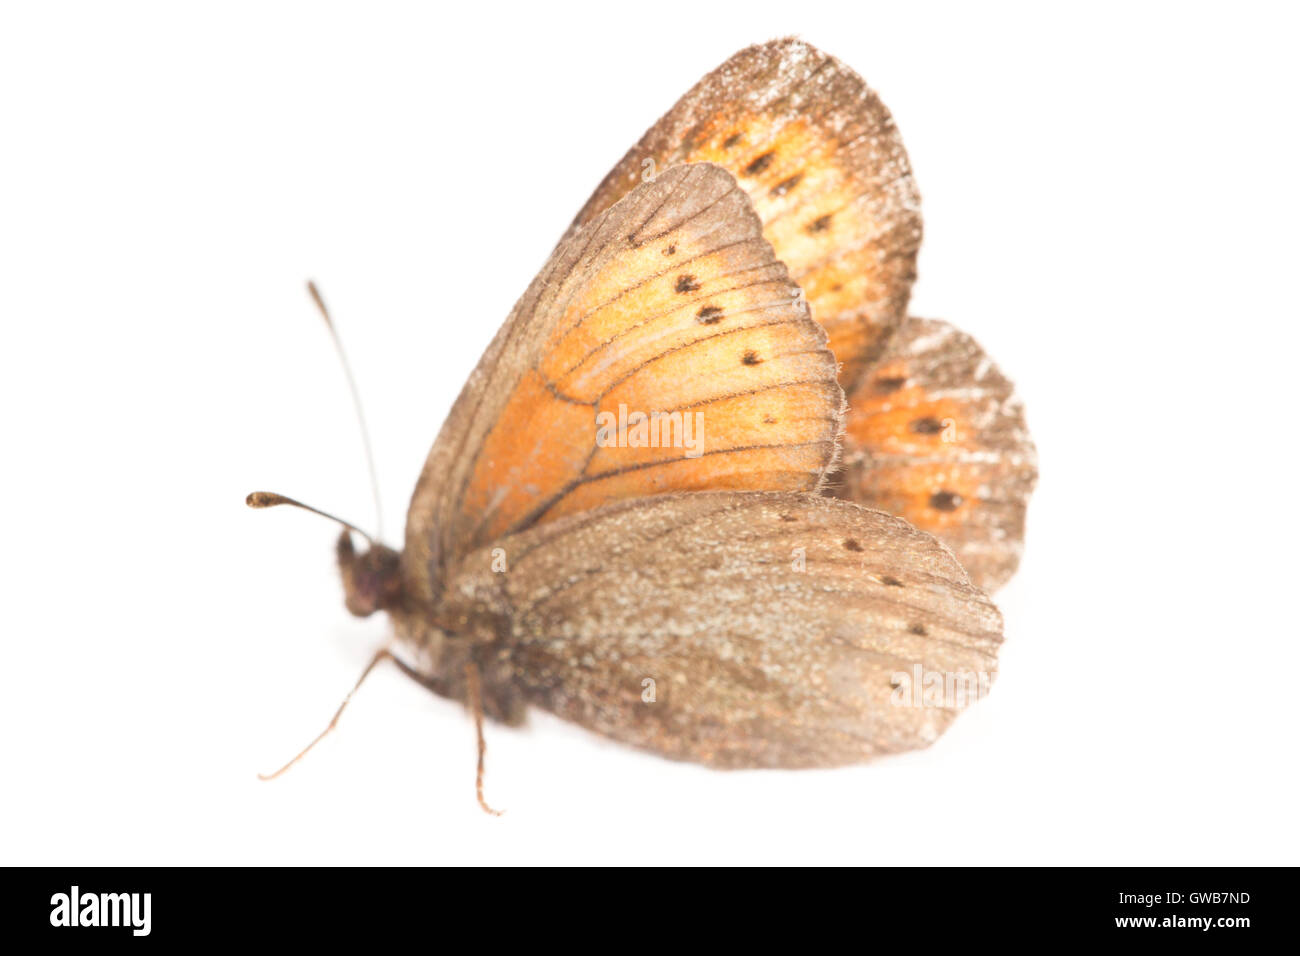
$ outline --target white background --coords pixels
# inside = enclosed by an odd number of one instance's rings
[[[0,755],[0,863],[458,862],[1296,863],[1296,419],[1297,87],[1294,13],[1267,6],[952,5],[748,1],[743,4],[456,5],[6,5],[0,17],[0,373],[4,511]],[[363,689],[334,737],[277,783],[257,781],[319,730],[386,631],[385,621],[347,616],[332,561],[333,526],[300,512],[245,510],[245,492],[268,487],[373,526],[364,464],[343,379],[301,283],[315,276],[333,308],[363,392],[380,470],[387,539],[397,544],[413,482],[448,407],[484,346],[592,188],[639,134],[702,74],[743,45],[794,32],[850,63],[879,91],[901,127],[923,195],[926,233],[912,311],[953,320],[977,336],[1019,385],[1042,458],[1023,571],[1000,596],[1007,634],[998,686],[931,750],[845,771],[723,774],[627,751],[541,713],[524,732],[489,726],[488,795],[507,815],[490,820],[473,803],[473,728],[461,709],[384,670]]]

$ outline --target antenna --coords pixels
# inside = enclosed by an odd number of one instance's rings
[[[348,383],[359,425],[368,468],[376,512],[376,536],[382,538],[383,529],[381,500],[374,457],[358,389],[338,333],[322,297],[314,281],[308,280],[307,290],[324,320],[334,345]],[[287,503],[307,507],[296,502],[287,499],[274,504]],[[358,530],[374,545],[374,540]],[[250,496],[250,506],[263,507],[267,505],[252,505]],[[334,517],[317,511],[327,517]],[[307,508],[313,512],[317,509]],[[348,527],[352,526],[340,521]]]
[[[362,536],[372,548],[376,545],[376,541],[373,537],[354,525],[333,515],[283,495],[270,492],[256,491],[249,494],[246,498],[246,503],[250,508],[260,509],[284,505],[296,507],[321,516],[338,523],[345,528]]]

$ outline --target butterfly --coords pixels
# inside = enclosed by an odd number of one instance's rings
[[[947,326],[906,317],[921,232],[918,194],[889,111],[850,68],[800,40],[784,39],[744,49],[699,82],[617,164],[578,215],[471,373],[428,455],[409,508],[402,552],[375,542],[359,553],[346,525],[337,548],[348,610],[357,615],[387,612],[396,638],[363,672],[388,659],[432,691],[468,705],[479,733],[478,799],[483,808],[483,717],[519,726],[530,707],[540,707],[613,739],[669,757],[721,768],[834,766],[928,745],[967,702],[947,694],[900,700],[900,689],[941,676],[994,674],[1003,621],[985,591],[1014,571],[1034,472],[1033,448],[1009,385],[974,342]],[[261,491],[248,497],[254,507],[297,502]]]

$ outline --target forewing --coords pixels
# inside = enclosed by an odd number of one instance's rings
[[[886,353],[851,392],[843,471],[835,477],[834,494],[901,516],[920,529],[931,532],[952,548],[976,584],[992,592],[1013,576],[1021,557],[1027,504],[1037,478],[1036,454],[1019,400],[1013,395],[1013,386],[975,340],[946,323],[910,318],[892,341]]]
[[[829,331],[832,350],[843,366],[840,379],[846,390],[882,348],[905,314],[921,235],[919,200],[903,145],[888,110],[855,72],[832,57],[797,39],[787,38],[747,48],[707,75],[646,133],[609,174],[575,220],[578,228],[638,185],[646,174],[680,162],[712,161],[730,170],[750,197],[764,225],[764,234],[809,298],[813,316]]]
[[[708,488],[816,490],[835,457],[844,401],[824,332],[810,317],[784,265],[777,260],[746,195],[727,171],[707,163],[664,170],[563,242],[515,308],[470,377],[427,459],[410,508],[403,564],[407,593],[432,602],[447,564],[456,556],[504,535],[623,498]],[[645,428],[631,425],[639,414],[651,420]]]
[[[528,701],[610,737],[675,758],[728,768],[833,766],[930,744],[992,677],[1001,636],[1001,615],[940,542],[893,517],[833,498],[806,494],[726,492],[671,496],[620,503],[503,539],[468,558],[448,589],[447,618],[465,620],[492,608],[499,617],[494,642],[482,649],[483,660],[498,662],[495,680],[521,691]],[[922,684],[934,689],[937,682],[955,689],[921,700]]]

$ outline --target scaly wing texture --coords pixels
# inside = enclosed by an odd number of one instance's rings
[[[834,494],[902,517],[920,529],[934,534],[952,548],[977,585],[992,592],[1015,573],[1022,551],[1027,504],[1037,478],[1036,453],[1012,385],[975,340],[946,323],[909,318],[893,339],[886,353],[850,394],[843,472],[838,475]]]
[[[1001,637],[1001,616],[942,544],[899,519],[843,501],[812,494],[719,492],[668,496],[623,502],[497,541],[508,560],[508,571],[493,574],[489,548],[468,556],[448,588],[447,617],[468,620],[490,608],[499,617],[476,652],[493,685],[520,689],[528,701],[607,736],[675,758],[726,768],[833,766],[927,745],[943,731],[966,700],[934,698],[929,706],[898,703],[899,675],[945,675],[954,688],[982,673],[991,681]]]
[[[816,490],[835,457],[842,424],[843,396],[824,331],[810,317],[784,265],[777,260],[748,199],[728,172],[710,163],[672,168],[638,188],[561,244],[515,308],[470,377],[427,459],[409,511],[403,569],[407,595],[433,602],[444,570],[456,556],[506,534],[617,500],[680,490],[713,489]],[[601,415],[629,421],[634,412],[653,417],[659,439],[617,429],[598,442]],[[694,426],[694,448],[676,428],[673,416]]]
[[[711,161],[731,170],[750,197],[764,225],[764,234],[808,297],[814,317],[828,330],[832,351],[843,366],[839,381],[848,389],[868,363],[877,356],[905,315],[921,236],[919,199],[902,143],[889,112],[858,75],[836,59],[797,39],[787,38],[747,48],[707,75],[646,133],[610,173],[577,217],[575,230],[635,187],[648,174],[682,162]]]

